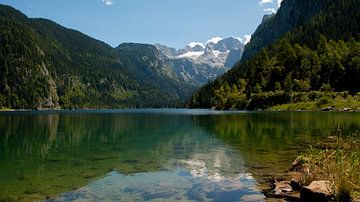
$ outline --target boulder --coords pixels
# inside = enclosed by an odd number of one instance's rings
[[[334,109],[334,107],[330,106],[328,107],[322,108],[321,111],[333,111]]]
[[[352,108],[345,108],[341,111],[346,112],[352,112],[353,111]]]
[[[300,191],[302,187],[301,184],[297,179],[293,178],[290,183],[291,186],[294,191]]]
[[[300,196],[299,192],[296,192],[292,189],[290,181],[277,181],[273,184],[275,184],[275,188],[271,192],[265,193],[266,197],[266,201],[278,201],[276,202],[285,201],[300,201]]]
[[[275,190],[275,195],[285,195],[290,192],[292,192],[291,182],[289,181],[281,181],[279,182],[275,182],[275,187],[274,192]]]
[[[301,200],[304,201],[324,202],[331,201],[332,199],[331,189],[331,185],[330,181],[314,181],[308,186],[306,186],[301,189],[300,194]]]

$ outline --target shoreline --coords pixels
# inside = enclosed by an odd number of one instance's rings
[[[307,201],[316,198],[316,201],[360,201],[360,180],[358,173],[360,157],[352,156],[359,153],[360,140],[357,134],[350,135],[346,137],[342,136],[341,130],[337,136],[329,136],[321,141],[311,145],[309,150],[304,151],[297,157],[289,168],[287,172],[283,173],[277,173],[271,176],[273,180],[267,185],[271,189],[261,189],[267,199],[283,199],[289,201]],[[339,160],[338,156],[342,157]]]
[[[299,102],[282,104],[269,107],[269,110],[274,111],[328,111],[349,112],[360,112],[360,101],[346,100],[337,101],[333,100],[335,101],[329,101],[328,103],[324,104],[317,102],[313,101],[305,102]]]
[[[238,109],[234,109],[222,110],[210,108],[189,108],[183,107],[185,108],[169,107],[156,107],[134,108],[91,108],[69,109],[56,108],[42,109],[10,109],[6,108],[4,109],[0,109],[0,113],[5,112],[44,112],[55,111],[53,112],[62,111],[96,111],[119,110],[158,110],[167,109],[172,110],[176,109],[197,110],[219,111],[220,112],[276,112],[338,112],[355,113],[359,113],[360,109],[355,109],[348,107],[343,108],[341,109],[332,107],[328,107],[315,109],[303,109],[299,108],[295,109],[280,109],[275,106],[268,109],[262,109],[248,110],[244,109],[242,110]],[[286,104],[284,105],[288,105],[290,104]]]

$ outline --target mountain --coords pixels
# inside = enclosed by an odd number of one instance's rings
[[[310,103],[318,108],[335,100],[343,100],[360,99],[360,82],[360,28],[359,24],[360,18],[360,5],[358,0],[320,0],[316,1],[306,0],[284,0],[278,12],[272,16],[266,16],[261,24],[252,36],[251,42],[246,45],[243,60],[222,76],[201,88],[198,92],[193,95],[190,107],[226,109],[230,108],[243,109],[265,109],[275,105],[290,103]]]
[[[153,45],[157,48],[160,54],[160,58],[162,59],[173,58],[177,55],[179,54],[177,49],[165,46],[166,45],[157,44]]]
[[[287,0],[282,2],[282,4],[278,11],[276,15],[273,14],[265,15],[262,22],[253,34],[251,40],[245,48],[243,55],[243,60],[249,59],[263,48],[271,44],[281,37],[286,33],[309,22],[310,19],[322,9],[324,1],[320,0],[315,1],[307,0],[302,1],[294,0]]]
[[[239,62],[243,53],[243,49],[231,49],[228,54],[226,58],[226,60],[224,64],[225,67],[230,67],[234,66],[237,62]]]
[[[241,39],[233,37],[226,38],[214,37],[205,43],[197,42],[190,42],[185,48],[177,50],[160,44],[155,44],[160,53],[161,58],[175,70],[179,76],[183,78],[187,82],[196,86],[200,86],[215,79],[227,71],[236,63],[240,61],[244,48],[244,44]]]
[[[152,107],[173,106],[186,100],[194,89],[192,85],[187,84],[170,66],[162,61],[159,51],[153,45],[137,44],[122,44],[115,48],[72,29],[68,29],[49,20],[43,19],[31,19],[20,12],[8,6],[0,5],[0,75],[1,79],[0,86],[0,108],[65,108],[106,108],[129,107]]]
[[[197,52],[206,50],[203,48],[205,48],[204,45],[200,42],[192,42],[190,43],[183,49],[179,51],[181,55],[182,54],[188,52]]]

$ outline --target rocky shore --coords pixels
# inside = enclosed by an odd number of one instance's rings
[[[273,176],[269,182],[270,188],[262,190],[269,201],[316,201],[320,202],[335,201],[340,201],[344,202],[351,201],[360,202],[359,173],[359,151],[360,141],[357,133],[350,136],[343,137],[341,133],[337,136],[330,136],[313,145],[309,151],[305,152],[303,156],[299,156],[292,164],[287,172]]]
[[[296,160],[292,164],[292,165],[288,172],[280,176],[274,176],[273,180],[269,181],[271,189],[263,190],[266,197],[267,197],[266,201],[274,202],[277,201],[294,201],[292,202],[301,201],[314,201],[325,202],[334,200],[331,190],[331,185],[330,181],[320,180],[322,181],[315,181],[311,182],[309,186],[304,186],[302,177],[304,170],[306,167]]]

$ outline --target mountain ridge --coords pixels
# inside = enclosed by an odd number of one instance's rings
[[[261,24],[257,28],[253,34],[250,41],[245,47],[242,59],[244,61],[250,58],[255,54],[261,50],[262,48],[266,47],[280,38],[287,32],[306,23],[317,13],[318,13],[323,6],[321,1],[317,1],[305,0],[302,2],[295,0],[287,0],[282,2],[281,6],[278,11],[274,14],[270,15],[265,15]],[[300,11],[306,12],[302,14]]]
[[[351,100],[353,96],[357,99],[360,88],[358,80],[360,76],[360,57],[360,27],[357,23],[360,19],[360,5],[357,0],[320,0],[312,4],[313,1],[289,0],[284,0],[277,14],[263,21],[249,43],[245,48],[244,57],[235,67],[214,81],[202,87],[198,92],[194,94],[190,103],[191,107],[226,109],[232,108],[237,109],[266,109],[276,105],[292,103],[300,104],[309,103],[320,108],[326,103],[332,103],[328,100]],[[282,22],[290,21],[287,32],[280,31],[270,39],[263,40],[261,32],[267,33],[273,30],[282,30]],[[295,18],[289,14],[296,9]],[[318,13],[312,13],[317,9]]]
[[[137,44],[125,44],[114,48],[105,43],[84,34],[78,31],[64,27],[50,20],[29,18],[19,11],[9,6],[0,5],[0,36],[2,43],[0,50],[0,71],[1,75],[0,92],[0,107],[19,109],[33,108],[106,108],[174,106],[186,101],[193,90],[194,86],[186,83],[174,70],[162,61],[156,48],[151,45]]]
[[[222,38],[218,37],[215,37],[204,43],[198,42],[191,42],[182,49],[171,48],[160,44],[155,44],[160,53],[161,58],[165,60],[173,69],[187,81],[197,86],[200,86],[215,79],[227,71],[235,64],[240,61],[244,47],[244,43],[242,43],[242,39],[235,37]],[[245,42],[248,39],[244,39]]]

